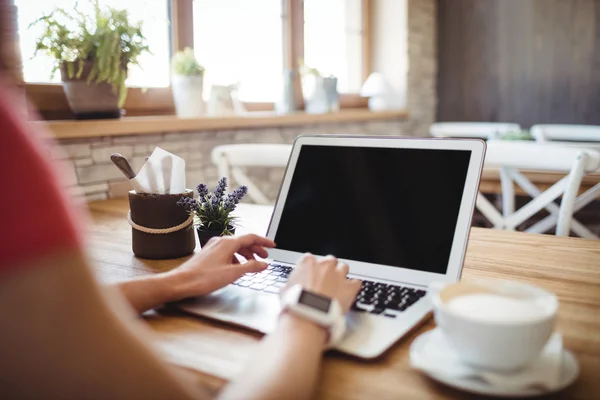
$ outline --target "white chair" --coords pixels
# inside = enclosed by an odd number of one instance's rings
[[[552,141],[569,142],[584,142],[582,143],[572,143],[576,145],[584,146],[588,144],[595,145],[600,145],[600,126],[586,125],[554,124],[539,124],[531,127],[531,135],[539,142],[548,142]]]
[[[600,126],[588,125],[556,124],[539,124],[532,126],[531,131],[532,135],[538,143],[550,143],[570,147],[588,149],[600,151]],[[574,213],[586,206],[593,201],[600,197],[600,183],[598,183],[584,193],[575,200]],[[553,215],[548,218],[547,224],[556,223],[556,219]],[[597,234],[592,237],[598,239]]]
[[[234,144],[217,146],[212,151],[211,156],[213,164],[217,166],[219,176],[225,176],[229,179],[233,178],[236,182],[249,188],[248,196],[257,204],[273,204],[255,184],[254,184],[243,170],[242,167],[286,167],[293,146],[281,144]]]
[[[532,142],[501,141],[495,140],[488,142],[485,161],[485,167],[499,167],[502,189],[503,207],[502,214],[479,192],[476,204],[478,209],[493,225],[497,229],[513,230],[542,209],[546,209],[551,215],[528,228],[525,232],[544,233],[556,224],[556,235],[568,236],[571,229],[580,237],[595,238],[594,234],[578,221],[572,218],[579,188],[584,175],[600,168],[600,153],[595,151],[552,145],[542,145]],[[561,171],[569,174],[543,192],[521,173],[522,169],[535,170]],[[515,211],[514,200],[514,182],[533,198],[529,203]],[[554,201],[562,195],[560,208]]]
[[[473,122],[440,122],[430,125],[430,133],[432,137],[445,138],[451,137],[456,138],[469,138],[492,139],[502,135],[503,134],[522,130],[518,124],[512,123],[495,123]]]

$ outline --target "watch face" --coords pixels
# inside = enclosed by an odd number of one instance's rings
[[[323,296],[318,295],[314,293],[302,290],[301,294],[299,298],[298,303],[314,308],[325,313],[329,312],[330,305],[332,300]]]

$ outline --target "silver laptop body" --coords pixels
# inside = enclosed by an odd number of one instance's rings
[[[362,358],[376,358],[429,315],[432,308],[427,292],[427,286],[434,281],[454,282],[460,278],[484,157],[485,143],[479,140],[419,139],[391,137],[315,135],[298,137],[294,144],[267,234],[278,246],[269,253],[269,269],[260,273],[246,275],[234,283],[209,295],[187,300],[178,304],[178,308],[190,313],[268,333],[275,330],[280,309],[278,292],[285,283],[297,259],[306,251],[321,257],[331,253],[350,266],[349,276],[363,281],[362,289],[347,317],[348,332],[335,349]]]

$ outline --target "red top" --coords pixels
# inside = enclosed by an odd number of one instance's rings
[[[19,103],[10,91],[0,83],[0,280],[8,271],[26,267],[28,260],[34,261],[45,255],[67,249],[76,249],[79,245],[79,234],[73,219],[73,205],[61,189],[62,185],[49,160],[48,151],[44,151],[40,135],[36,136],[29,124],[20,117],[21,112],[14,105]]]

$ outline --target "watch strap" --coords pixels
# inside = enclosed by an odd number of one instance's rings
[[[298,298],[300,293],[303,289],[299,285],[295,285],[288,289],[281,299],[282,303],[281,313],[288,311],[299,317],[311,322],[328,330],[328,340],[325,349],[329,349],[335,346],[343,337],[346,331],[346,320],[342,312],[340,304],[335,298],[331,298],[330,312],[334,318],[334,322],[329,326],[325,326],[321,324],[316,320],[296,309],[294,305],[298,304]]]

